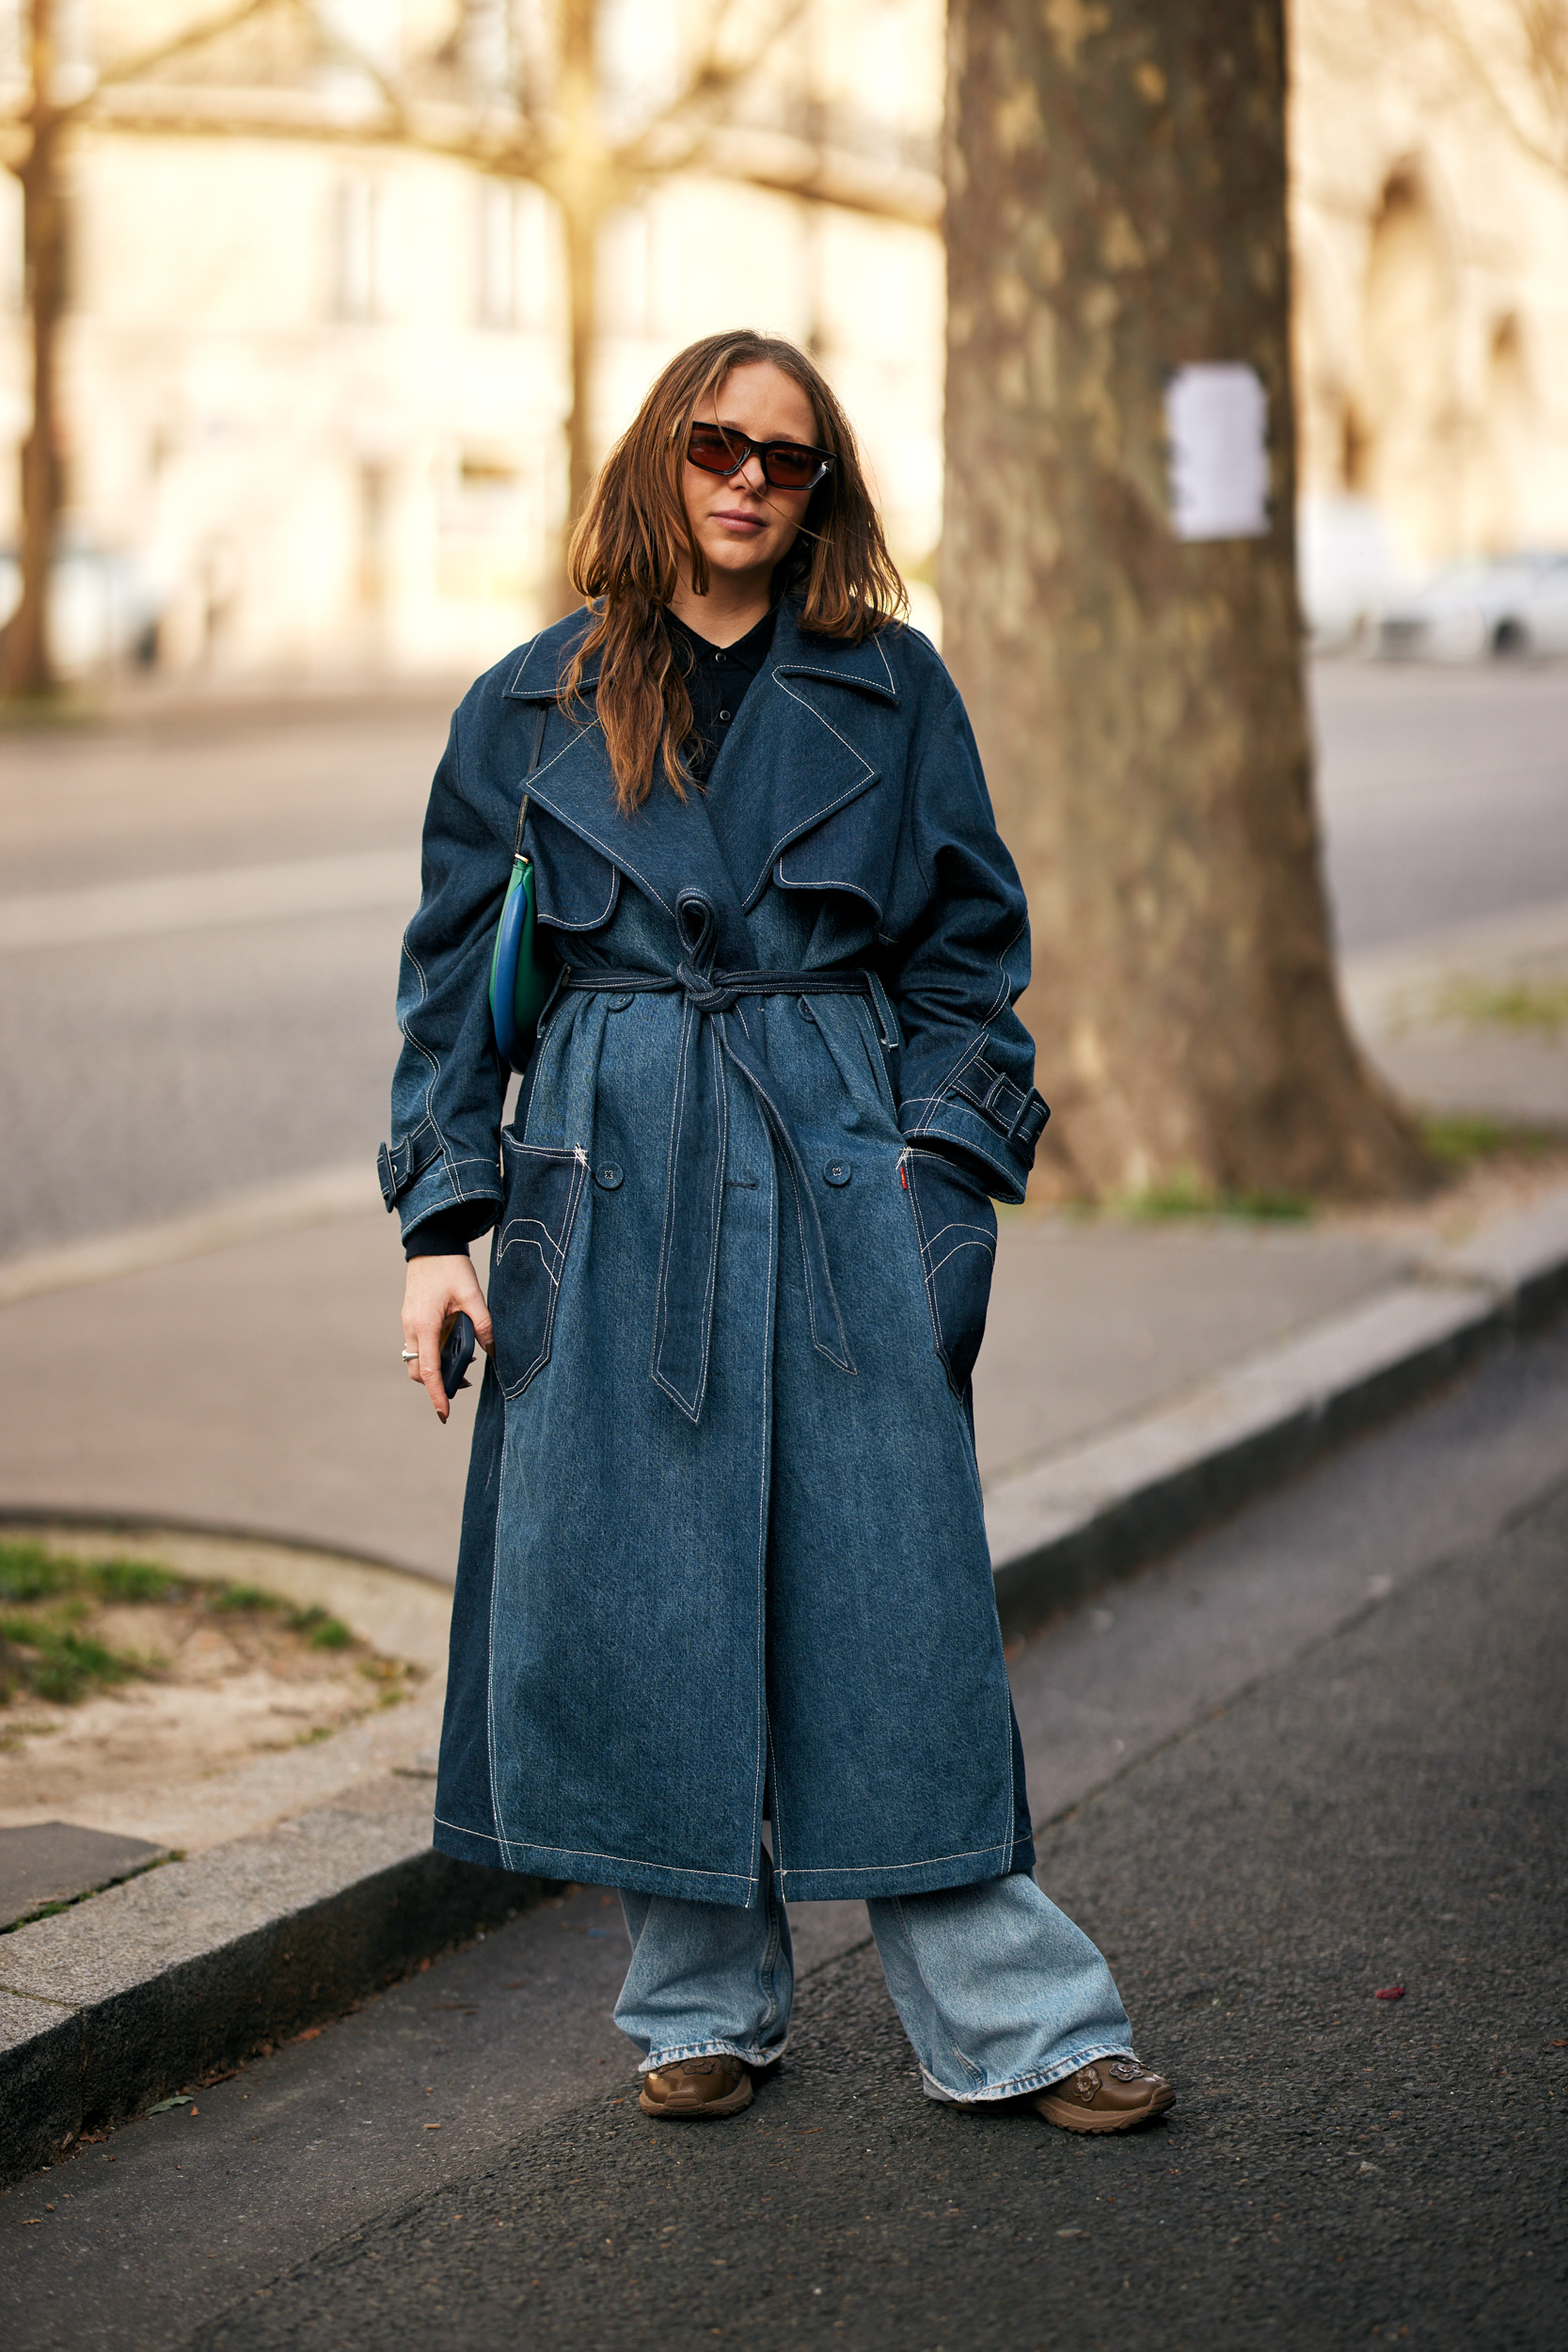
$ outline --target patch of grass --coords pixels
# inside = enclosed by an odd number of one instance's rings
[[[45,1598],[70,1587],[75,1581],[81,1564],[54,1556],[34,1541],[0,1541],[0,1602],[24,1602]]]
[[[107,1601],[121,1603],[155,1603],[166,1599],[172,1593],[188,1591],[174,1572],[155,1563],[120,1559],[113,1559],[92,1565],[88,1573],[99,1593]]]
[[[1548,1129],[1506,1124],[1487,1116],[1431,1116],[1420,1119],[1420,1131],[1429,1153],[1445,1170],[1459,1174],[1481,1161],[1506,1153],[1536,1157],[1563,1144],[1564,1136]]]
[[[51,1550],[36,1538],[0,1539],[0,1707],[26,1693],[55,1705],[69,1705],[102,1688],[157,1671],[158,1661],[119,1653],[95,1638],[83,1625],[104,1604],[197,1604],[217,1613],[282,1615],[282,1623],[312,1650],[341,1651],[357,1645],[350,1627],[320,1606],[295,1607],[262,1587],[242,1583],[216,1584],[182,1576],[163,1564],[115,1557],[93,1559]],[[400,1661],[362,1660],[361,1672],[382,1682],[398,1683],[407,1671]]]
[[[307,1609],[291,1611],[287,1620],[290,1629],[304,1635],[312,1648],[340,1649],[351,1645],[354,1636],[343,1623],[317,1606]]]
[[[325,1608],[298,1609],[262,1586],[208,1582],[151,1560],[98,1560],[52,1550],[35,1538],[0,1538],[0,1708],[18,1698],[39,1698],[51,1706],[67,1706],[132,1677],[158,1677],[165,1660],[125,1655],[93,1636],[90,1618],[109,1604],[166,1604],[236,1616],[268,1616],[312,1650],[343,1651],[360,1646],[348,1627]],[[359,1660],[359,1673],[381,1685],[380,1706],[395,1706],[417,1673],[399,1660],[372,1657]],[[26,1727],[6,1728],[0,1749],[14,1748]]]
[[[73,1704],[93,1691],[132,1678],[141,1671],[137,1661],[113,1651],[93,1638],[77,1633],[60,1613],[0,1617],[0,1677],[4,1677],[7,1698],[17,1685],[46,1703]]]
[[[1299,1222],[1311,1218],[1314,1204],[1307,1196],[1283,1190],[1232,1192],[1208,1187],[1192,1175],[1180,1174],[1127,1198],[1121,1205],[1133,1216],[1150,1221],[1188,1218],[1229,1217],[1269,1222]]]
[[[32,1602],[70,1594],[114,1602],[145,1602],[164,1600],[174,1591],[185,1592],[190,1588],[172,1571],[157,1564],[117,1558],[94,1561],[51,1552],[35,1540],[0,1540],[0,1602]]]
[[[1433,1008],[1440,1018],[1457,1019],[1477,1025],[1496,1025],[1527,1031],[1536,1031],[1555,1039],[1568,1024],[1568,977],[1490,982],[1458,976],[1440,990]]]
[[[282,1605],[277,1597],[257,1586],[243,1584],[230,1584],[222,1587],[209,1597],[208,1607],[216,1612],[260,1612],[276,1610]]]

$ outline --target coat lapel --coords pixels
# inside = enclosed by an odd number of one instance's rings
[[[752,959],[744,915],[756,905],[784,850],[879,783],[872,715],[897,708],[898,696],[885,655],[875,638],[856,648],[802,633],[794,603],[782,605],[768,664],[749,691],[711,772],[707,789],[680,802],[660,783],[631,817],[620,812],[604,738],[596,719],[574,727],[527,781],[531,798],[612,862],[625,876],[673,919],[679,894],[693,891],[713,905],[718,928],[714,961],[722,967],[744,968]],[[506,691],[510,699],[553,701],[578,639],[580,615],[531,642]],[[597,671],[584,675],[585,699],[591,696]]]
[[[895,709],[898,697],[885,656],[875,639],[857,648],[804,635],[800,628],[798,607],[788,601],[780,608],[773,643],[764,672],[749,691],[714,764],[708,786],[714,832],[747,914],[762,897],[775,864],[784,849],[879,782],[879,770],[868,738],[867,718],[878,706]]]
[[[683,803],[658,782],[645,803],[629,817],[620,810],[603,731],[596,719],[570,727],[566,738],[527,780],[529,798],[606,857],[675,924],[677,898],[692,893],[712,906],[716,926],[713,961],[721,966],[744,969],[752,961],[748,933],[736,885],[716,840],[703,794],[691,793]],[[557,675],[564,675],[574,641],[569,639],[558,663],[533,660],[542,641],[534,642],[507,691],[510,698],[528,701],[555,700]],[[589,708],[595,672],[583,678]]]

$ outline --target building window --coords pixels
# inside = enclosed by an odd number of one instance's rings
[[[560,278],[559,224],[551,203],[536,186],[484,179],[475,185],[474,314],[477,325],[489,329],[538,331],[548,326],[557,313]]]
[[[398,257],[394,188],[368,174],[345,176],[334,190],[332,245],[332,315],[344,323],[384,320],[395,314],[398,291]]]
[[[18,315],[24,308],[24,201],[21,183],[10,171],[0,171],[0,315]]]
[[[517,191],[506,183],[487,180],[478,187],[478,232],[476,310],[478,323],[488,329],[514,330],[518,325],[518,245]]]

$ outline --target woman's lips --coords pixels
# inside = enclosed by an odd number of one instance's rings
[[[736,527],[751,532],[758,532],[766,527],[766,518],[755,515],[730,510],[718,510],[711,516],[714,521],[732,527]]]

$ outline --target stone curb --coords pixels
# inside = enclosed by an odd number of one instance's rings
[[[1259,1353],[1167,1407],[993,1486],[985,1498],[999,1611],[1008,1632],[1023,1630],[1118,1576],[1125,1575],[1438,1385],[1511,1330],[1543,1322],[1568,1303],[1568,1189],[1457,1247],[1434,1251],[1413,1265],[1412,1276],[1275,1348]]]
[[[429,1784],[392,1778],[257,1837],[174,1862],[0,1937],[0,2183],[53,2160],[83,2132],[126,2119],[159,2097],[337,2014],[435,1954],[538,1900],[546,1883],[453,1861],[432,1850]]]
[[[130,2117],[157,2098],[341,2011],[437,1952],[539,1899],[546,1883],[451,1861],[431,1850],[430,1785],[395,1777],[313,1810],[268,1834],[163,1866],[67,1910],[0,1936],[0,2183],[47,2164],[83,2132]],[[999,1607],[1009,1629],[1029,1625],[1148,1561],[1352,1434],[1432,1389],[1486,1346],[1568,1306],[1568,1190],[1454,1250],[1432,1254],[1406,1281],[1239,1366],[1167,1408],[994,1486],[986,1501]]]

